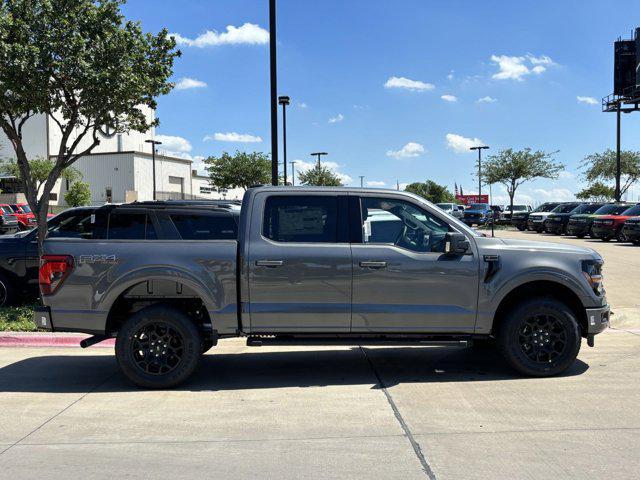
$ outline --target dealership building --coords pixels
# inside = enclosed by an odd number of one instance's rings
[[[154,138],[154,128],[145,133],[133,132],[122,134],[103,129],[99,131],[100,144],[88,155],[81,157],[73,166],[82,174],[83,180],[89,184],[92,196],[92,204],[114,203],[153,200],[153,166],[152,145],[144,141]],[[233,199],[242,197],[243,189],[226,190],[217,188],[210,183],[209,177],[198,174],[193,168],[193,160],[167,154],[159,144],[155,157],[156,198],[160,200],[175,199]],[[23,142],[28,158],[54,158],[58,151],[61,139],[59,127],[49,115],[41,114],[30,118],[23,128]],[[0,202],[19,202],[24,200],[19,183],[12,176],[0,175]],[[59,180],[51,193],[50,205],[65,205],[64,195],[69,186],[65,180]],[[15,159],[15,154],[9,141],[0,130],[0,159]],[[85,137],[76,150],[81,151],[88,146],[90,139]],[[152,110],[147,109],[148,120],[152,120],[155,114]]]

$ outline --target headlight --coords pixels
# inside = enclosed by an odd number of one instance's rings
[[[613,225],[614,221],[612,220],[603,220],[599,222],[597,222],[601,224],[602,225],[609,225],[607,226]]]
[[[602,268],[603,262],[600,260],[582,260],[582,271],[585,278],[593,290],[595,294],[600,296],[604,294],[603,279],[602,272]]]

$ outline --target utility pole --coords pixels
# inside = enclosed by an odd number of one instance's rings
[[[279,96],[278,99],[278,104],[282,105],[283,125],[283,168],[284,185],[287,186],[287,142],[286,119],[286,106],[290,104],[290,97],[286,96]]]
[[[278,143],[277,126],[278,122],[277,115],[277,46],[276,41],[277,37],[276,32],[276,0],[269,0],[270,59],[270,98],[271,128],[271,146],[272,162],[271,169],[272,185],[278,185]]]
[[[621,103],[620,99],[617,103],[616,114],[617,119],[616,138],[616,173],[615,194],[615,198],[618,203],[621,199],[621,134]]]
[[[321,165],[321,157],[324,156],[328,155],[328,153],[326,152],[316,152],[309,155],[314,156],[318,157],[317,158],[317,167],[318,171],[320,171]]]
[[[298,162],[296,161],[292,161],[290,162],[291,166],[291,172],[292,186],[295,186],[295,164]]]
[[[477,150],[478,152],[478,203],[480,203],[481,191],[482,179],[482,175],[481,164],[482,160],[481,153],[483,149],[489,149],[489,147],[487,146],[476,146],[474,147],[470,147],[470,150]]]
[[[156,145],[159,145],[163,143],[161,141],[151,140],[145,140],[145,143],[150,143],[152,146],[152,164],[153,186],[153,199],[155,202],[156,198],[156,161],[155,157],[156,149]]]
[[[361,175],[359,176],[360,180],[360,187],[363,188],[364,184],[363,186],[365,176]]]

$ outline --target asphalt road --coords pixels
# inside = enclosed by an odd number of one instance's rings
[[[226,340],[206,355],[193,380],[179,390],[158,392],[138,390],[121,379],[110,348],[0,348],[0,479],[139,478],[273,478],[442,479],[637,478],[640,465],[640,330],[630,326],[612,329],[597,337],[595,349],[584,346],[574,367],[562,377],[529,380],[513,374],[494,351],[454,348],[247,347],[239,340]],[[614,307],[636,308],[637,256],[617,260],[616,252],[640,252],[621,245],[583,242],[595,247],[605,256],[608,291]],[[627,279],[616,279],[627,271]]]

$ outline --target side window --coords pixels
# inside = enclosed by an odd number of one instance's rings
[[[128,239],[132,240],[157,239],[156,233],[153,224],[147,215],[142,213],[134,213],[112,212],[109,217],[108,232],[107,239]]]
[[[362,197],[361,202],[363,237],[363,244],[392,244],[415,252],[444,252],[444,235],[451,230],[450,226],[442,220],[428,212],[408,202],[392,199]]]
[[[237,239],[237,225],[235,220],[231,215],[221,214],[208,214],[171,214],[170,217],[182,239],[189,240],[233,240]]]
[[[68,238],[91,239],[97,238],[96,231],[96,215],[90,212],[83,212],[60,219],[60,221],[50,225],[48,229],[48,238]]]
[[[263,222],[263,237],[279,242],[318,243],[336,243],[338,236],[338,199],[333,196],[277,196],[268,198],[265,207]]]

